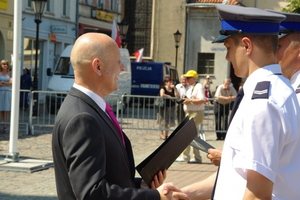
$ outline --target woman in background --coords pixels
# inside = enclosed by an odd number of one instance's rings
[[[159,109],[158,123],[161,127],[164,126],[166,130],[165,133],[166,134],[163,134],[163,130],[160,130],[160,138],[164,140],[168,138],[168,133],[167,129],[169,129],[169,127],[173,127],[175,124],[175,115],[176,117],[175,110],[175,100],[173,99],[164,99],[164,106],[160,108]],[[175,97],[175,91],[173,83],[171,78],[166,78],[165,82],[165,86],[160,89],[160,96],[163,97]]]
[[[3,123],[3,133],[7,133],[7,124],[9,116],[11,109],[11,94],[12,78],[9,64],[8,60],[3,60],[1,61],[0,76],[0,123]]]

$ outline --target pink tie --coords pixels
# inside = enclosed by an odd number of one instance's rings
[[[108,114],[113,122],[115,126],[119,132],[121,136],[123,143],[124,147],[125,145],[125,143],[123,133],[119,124],[109,104],[106,102],[106,108],[105,110]]]

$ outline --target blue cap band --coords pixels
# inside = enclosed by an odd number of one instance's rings
[[[241,21],[223,20],[221,21],[222,29],[223,30],[233,30],[235,31],[242,30],[243,33],[266,33],[270,34],[271,33],[278,34],[279,32],[279,23],[267,22],[253,22]]]
[[[298,22],[281,22],[280,25],[280,29],[285,29],[296,30],[300,31],[300,23]]]

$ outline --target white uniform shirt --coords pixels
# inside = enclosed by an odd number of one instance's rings
[[[192,84],[194,85],[189,86],[189,88],[186,93],[187,98],[192,99],[199,99],[205,101],[206,101],[206,99],[204,91],[202,84],[196,82],[196,83]],[[184,108],[183,106],[184,111],[191,111],[204,110],[204,103],[200,105],[190,104],[184,104]]]
[[[299,92],[300,88],[300,70],[299,70],[291,77],[290,82],[292,86],[296,92],[296,93],[298,100],[300,106],[300,90]],[[297,90],[298,88],[298,92]]]
[[[247,182],[247,169],[255,171],[266,177],[274,183],[273,190],[273,200],[300,199],[300,155],[299,157],[300,149],[299,129],[300,121],[300,109],[293,88],[289,85],[289,80],[281,76],[273,75],[281,72],[280,65],[270,65],[257,70],[250,75],[243,86],[244,92],[244,96],[234,117],[228,130],[224,146],[217,184],[214,199],[222,199],[239,200],[243,198]],[[269,98],[251,99],[257,83],[262,81],[270,81],[269,94]],[[261,92],[255,92],[256,94],[266,92],[262,90]]]

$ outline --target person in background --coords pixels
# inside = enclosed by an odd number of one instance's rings
[[[11,95],[12,79],[11,68],[10,68],[8,60],[3,60],[1,61],[0,76],[0,123],[3,123],[3,133],[7,133],[7,125],[6,123],[8,122],[9,116],[11,109]]]
[[[210,85],[213,83],[209,75],[207,75],[205,80],[203,84],[203,87],[205,91],[205,95],[207,99],[210,98],[212,98],[211,90],[210,89]],[[213,102],[214,101],[210,100],[210,103],[213,104]],[[208,103],[208,99],[207,102],[205,103]]]
[[[175,86],[176,88],[175,92],[175,96],[179,98],[179,99],[177,102],[177,115],[178,125],[184,119],[186,115],[183,108],[183,98],[186,98],[186,91],[187,91],[189,86],[188,85],[186,81],[186,76],[185,78],[182,74],[180,78],[180,83]],[[184,157],[183,153],[175,160],[178,162],[188,162],[188,160],[186,160],[182,157]],[[184,151],[185,152],[187,149]],[[187,148],[189,148],[188,146]],[[188,151],[189,153],[189,150]]]
[[[175,126],[175,100],[173,99],[164,99],[164,106],[159,108],[158,117],[158,123],[160,127],[164,127],[166,129],[164,135],[163,130],[159,130],[160,136],[160,138],[164,140],[168,138],[169,131],[167,130],[171,127]],[[165,85],[160,90],[160,97],[175,97],[175,89],[173,84],[173,80],[170,78],[166,78],[165,81]]]
[[[30,70],[26,68],[23,69],[23,74],[21,76],[20,84],[21,84],[20,88],[26,90],[30,90],[32,87],[32,79],[30,75]],[[28,96],[29,92],[20,92],[20,108],[23,109],[27,110],[28,109],[29,101]]]
[[[232,87],[230,86],[231,82],[231,79],[227,78],[223,81],[223,84],[219,85],[215,94],[216,99],[214,103],[215,126],[217,140],[224,140],[226,136],[226,132],[228,127],[228,117],[230,109],[230,103],[235,100],[237,94],[236,90]]]
[[[182,75],[187,78],[187,82],[189,86],[188,90],[186,92],[186,98],[183,98],[184,110],[186,114],[190,119],[193,118],[195,122],[197,130],[197,133],[199,133],[200,124],[202,123],[204,116],[204,105],[206,101],[206,96],[205,98],[204,90],[202,84],[201,84],[197,82],[198,74],[195,70],[189,70],[186,74]],[[194,147],[188,146],[184,151],[182,154],[183,158],[181,159],[179,158],[175,161],[182,161],[192,163],[202,163],[202,159],[200,153],[198,149]],[[194,158],[190,159],[190,151],[191,147],[193,150]]]
[[[186,195],[179,192],[177,188],[173,187],[171,193],[179,195],[176,199],[171,194],[165,195],[161,185],[166,177],[166,171],[160,171],[154,178],[149,189],[141,178],[135,178],[134,159],[130,141],[120,127],[108,103],[104,101],[105,97],[114,91],[118,89],[118,76],[121,70],[126,70],[120,59],[120,51],[115,41],[105,34],[95,33],[87,33],[80,36],[76,41],[71,52],[70,58],[74,70],[75,82],[61,106],[56,118],[53,130],[52,145],[52,150],[58,199],[64,200],[87,199],[143,199],[147,200],[182,199],[188,199]]]
[[[178,102],[177,107],[177,116],[178,124],[182,123],[181,122],[185,117],[185,113],[183,109],[182,98],[184,98],[186,96],[186,92],[188,89],[188,85],[186,81],[186,77],[183,76],[183,74],[180,78],[180,83],[175,86],[175,96],[179,98],[180,100],[176,101]]]

